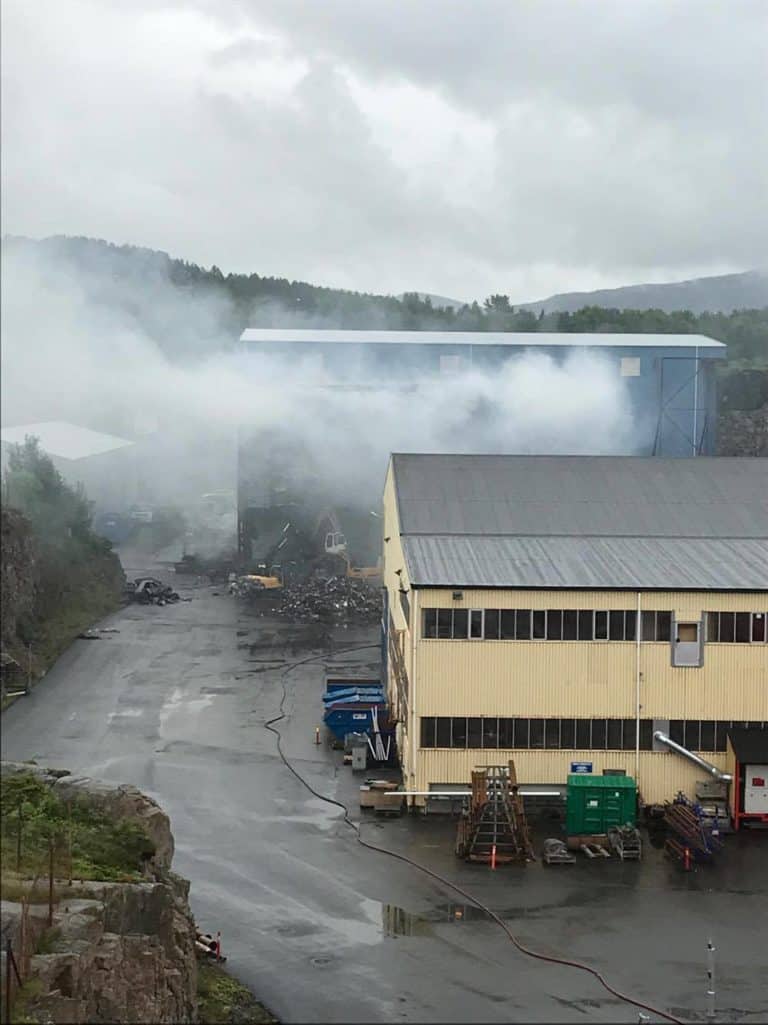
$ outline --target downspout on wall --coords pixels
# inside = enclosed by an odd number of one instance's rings
[[[636,728],[635,763],[635,780],[639,789],[640,783],[639,777],[640,769],[640,723],[641,701],[641,681],[642,677],[641,668],[641,592],[637,591],[636,638],[635,694]]]
[[[677,753],[688,759],[717,780],[723,782],[732,782],[733,776],[729,773],[724,772],[703,758],[674,741],[661,731],[656,731],[653,736],[655,740],[665,745]]]
[[[411,755],[409,768],[410,790],[416,790],[417,727],[417,648],[420,631],[419,604],[419,589],[410,588],[414,599],[411,605],[411,621],[409,628],[412,652],[411,669],[411,683],[409,696],[411,716]],[[409,802],[413,804],[412,797]]]

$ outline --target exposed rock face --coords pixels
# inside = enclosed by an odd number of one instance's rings
[[[149,872],[162,872],[170,869],[174,852],[174,842],[168,815],[157,803],[131,784],[118,784],[86,777],[74,777],[66,770],[56,770],[28,763],[3,761],[0,765],[0,774],[7,775],[22,773],[31,773],[47,784],[62,801],[84,800],[114,821],[125,820],[136,822],[145,832],[154,845],[155,853],[146,867]]]
[[[0,628],[2,633],[2,647],[13,650],[17,644],[17,620],[31,611],[34,600],[37,573],[35,544],[30,524],[23,515],[14,509],[4,505],[0,511],[0,600],[3,612]]]
[[[29,1010],[37,1020],[61,1023],[195,1023],[197,1019],[197,968],[194,921],[188,903],[189,883],[170,870],[174,847],[168,816],[156,802],[132,786],[70,776],[67,772],[24,763],[0,763],[1,774],[34,773],[64,801],[86,800],[114,820],[130,819],[140,824],[154,843],[155,855],[145,866],[146,882],[136,883],[77,882],[72,886],[60,880],[56,885],[60,900],[54,918],[55,940],[53,953],[33,955],[30,972],[40,980],[39,993]],[[3,934],[14,938],[21,906],[3,902]],[[31,908],[35,936],[46,928],[39,915],[48,908]]]
[[[185,889],[168,882],[133,884],[90,884],[94,899],[63,900],[53,923],[60,931],[55,952],[32,957],[31,970],[39,977],[44,995],[35,1002],[35,1016],[42,1020],[47,1016],[58,1023],[100,1022],[121,1023],[192,1023],[197,1021],[197,965],[194,944],[194,923],[186,902]]]
[[[150,866],[160,871],[170,869],[174,851],[174,844],[169,817],[157,803],[132,785],[110,783],[85,777],[66,776],[56,780],[52,788],[55,794],[65,802],[81,798],[87,799],[93,806],[113,820],[127,820],[135,822],[143,828],[155,847],[155,852]]]

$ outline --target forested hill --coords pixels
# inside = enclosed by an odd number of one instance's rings
[[[768,271],[750,271],[741,273],[706,277],[671,283],[642,284],[595,291],[559,294],[537,302],[524,304],[524,308],[536,312],[575,312],[586,305],[625,309],[658,309],[669,312],[685,309],[698,313],[711,312],[729,312],[735,309],[760,308],[768,305]]]
[[[566,332],[597,331],[684,333],[701,333],[728,343],[730,364],[768,366],[768,308],[739,310],[729,313],[618,309],[589,305],[573,312],[537,312],[513,307],[504,294],[457,308],[439,306],[413,292],[397,297],[347,291],[255,274],[224,274],[218,267],[204,268],[155,250],[112,244],[101,240],[58,236],[39,241],[9,236],[2,241],[5,287],[14,287],[14,274],[33,273],[35,281],[63,290],[75,287],[94,307],[151,337],[170,356],[179,360],[210,352],[212,348],[232,345],[245,327],[293,326],[362,329],[560,331]]]

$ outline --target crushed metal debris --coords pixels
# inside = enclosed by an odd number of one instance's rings
[[[180,601],[180,596],[172,588],[156,578],[146,577],[139,577],[132,582],[126,583],[125,594],[129,601],[141,604],[154,604],[160,606]]]
[[[295,620],[335,622],[352,621],[362,624],[378,622],[381,616],[381,600],[378,588],[364,581],[351,580],[340,575],[324,579],[316,579],[299,583],[293,583],[280,589],[254,588],[239,585],[231,592],[242,598],[250,599],[253,610],[263,616],[281,616]]]

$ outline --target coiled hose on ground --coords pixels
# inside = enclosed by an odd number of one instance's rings
[[[264,722],[264,727],[276,736],[278,753],[285,766],[307,790],[320,800],[341,810],[344,822],[353,830],[358,843],[368,849],[403,862],[461,896],[468,902],[481,910],[500,927],[519,952],[529,957],[548,963],[576,969],[589,974],[611,995],[626,1003],[677,1025],[686,1025],[681,1020],[673,1015],[625,994],[611,985],[599,971],[579,961],[545,954],[525,946],[498,915],[480,900],[457,884],[406,855],[382,847],[363,838],[360,824],[351,820],[348,807],[342,802],[318,792],[293,766],[282,750],[282,737],[275,724],[286,718],[284,707],[287,695],[286,680],[290,673],[302,665],[325,658],[324,654],[310,656],[290,664],[281,670],[282,693],[278,715]],[[340,654],[376,648],[379,644],[367,644],[338,649],[336,653]]]

